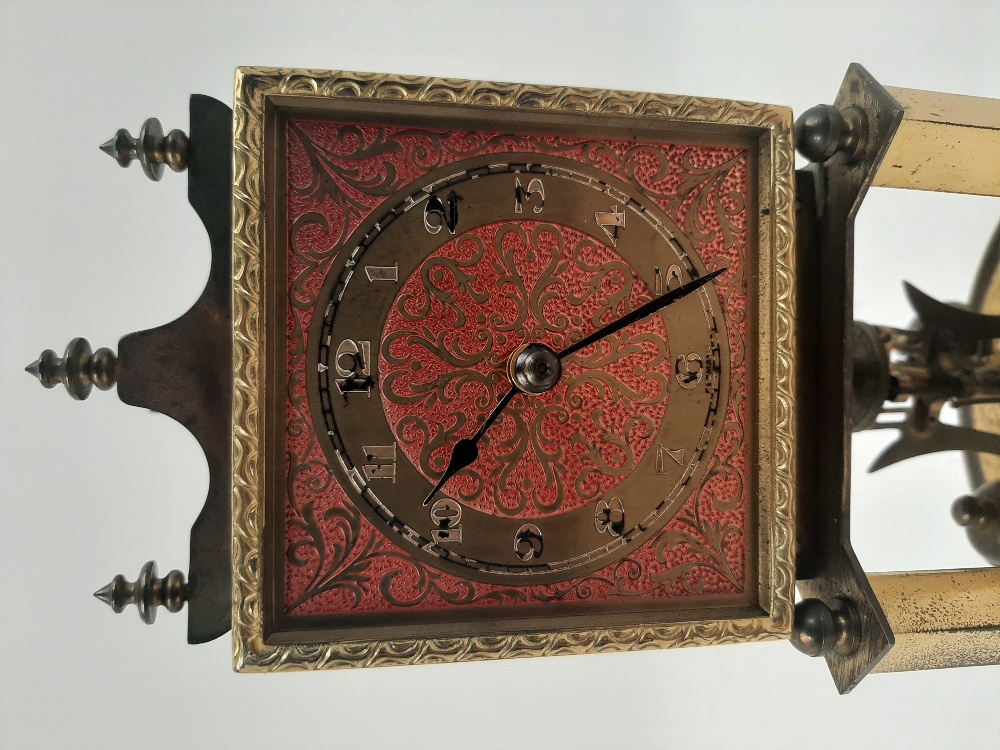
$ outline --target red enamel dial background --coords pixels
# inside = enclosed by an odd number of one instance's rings
[[[623,300],[631,310],[653,297],[644,283],[612,248],[572,228],[536,220],[487,224],[462,233],[435,252],[404,283],[386,322],[378,369],[383,405],[400,447],[433,484],[447,466],[454,442],[472,432],[467,415],[484,416],[512,385],[502,374],[511,353],[524,343],[542,343],[556,352],[620,316]],[[612,490],[633,470],[649,449],[666,412],[671,366],[662,316],[653,316],[565,361],[561,382],[546,394],[517,397],[485,435],[477,461],[446,484],[447,494],[468,506],[490,514],[535,518],[574,510]]]
[[[745,382],[747,197],[748,157],[744,149],[422,129],[302,119],[287,124],[287,393],[284,601],[287,616],[338,615],[479,606],[516,607],[523,604],[598,601],[627,597],[661,598],[738,595],[745,589],[748,521]],[[430,171],[465,158],[515,151],[557,155],[603,170],[640,190],[676,222],[707,267],[729,269],[714,283],[723,305],[730,348],[730,398],[725,410],[725,425],[704,481],[673,520],[645,545],[607,568],[558,584],[515,587],[475,582],[433,569],[386,538],[366,520],[335,481],[323,452],[311,415],[305,375],[307,339],[321,287],[331,266],[352,231],[395,192]],[[545,499],[523,510],[526,515],[543,512]]]

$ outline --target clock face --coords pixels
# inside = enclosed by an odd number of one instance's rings
[[[380,665],[747,641],[789,634],[792,624],[795,324],[791,112],[785,108],[691,97],[338,72],[240,69],[234,111],[233,658],[238,670]]]
[[[419,175],[386,197],[346,239],[322,281],[308,339],[307,391],[319,441],[341,489],[379,533],[421,564],[464,578],[506,586],[562,583],[626,559],[656,537],[704,482],[723,429],[732,376],[726,310],[712,283],[669,306],[548,365],[562,372],[537,393],[518,380],[513,365],[526,346],[542,345],[555,354],[622,318],[646,302],[714,270],[728,270],[728,258],[702,258],[679,226],[642,190],[595,166],[556,155],[513,151],[468,157]],[[517,393],[481,434],[476,459],[439,485],[459,441],[474,438],[512,386]]]
[[[273,125],[272,232],[268,419],[271,423],[268,523],[269,631],[284,639],[490,633],[498,629],[639,622],[697,612],[749,611],[756,603],[755,476],[747,463],[754,428],[748,410],[755,218],[755,140],[736,138],[644,140],[626,130],[568,130],[564,124],[513,123],[510,131],[490,130],[493,120],[473,114],[457,123],[404,108],[390,112],[282,114]],[[628,318],[639,307],[700,279],[704,284],[652,315]],[[549,370],[537,388],[535,363]],[[623,318],[628,324],[602,334]]]

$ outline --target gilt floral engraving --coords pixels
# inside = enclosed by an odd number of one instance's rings
[[[262,434],[261,327],[262,250],[265,233],[261,182],[264,98],[273,94],[468,103],[507,108],[538,108],[746,125],[767,129],[765,162],[775,169],[772,182],[762,179],[760,203],[772,213],[761,229],[762,305],[774,305],[775,317],[764,322],[786,334],[792,330],[791,297],[790,149],[788,111],[754,105],[651,95],[362,75],[244,69],[237,78],[234,273],[235,366],[234,443],[234,636],[236,664],[242,669],[367,665],[643,648],[653,646],[732,642],[788,632],[791,604],[791,356],[787,337],[757,354],[775,374],[774,391],[762,396],[768,415],[774,409],[777,434],[762,440],[778,460],[766,468],[761,517],[771,562],[763,595],[770,617],[586,631],[531,633],[493,638],[447,638],[361,641],[317,646],[268,646],[264,644],[261,613],[261,495],[259,455]],[[653,546],[653,562],[660,562],[658,585],[696,587],[706,574],[691,579],[682,566],[669,564],[682,548],[701,550],[697,565],[720,580],[737,582],[742,561],[727,553],[727,540],[740,531],[723,517],[743,474],[732,465],[735,447],[744,443],[745,424],[730,419],[714,476],[697,504],[684,511]],[[307,499],[288,523],[301,534],[288,548],[289,560],[309,569],[301,601],[337,586],[348,598],[360,595],[373,562],[395,555],[349,507],[322,507]],[[689,236],[704,241],[742,231],[733,221],[745,208],[723,184],[733,165],[685,163],[686,183],[670,185],[679,172],[654,162],[642,148],[618,153],[596,145],[586,158],[602,168],[633,176],[649,195],[678,203],[675,212]],[[328,259],[314,252],[310,237],[345,238],[373,205],[360,196],[388,195],[405,177],[391,159],[375,174],[335,167],[357,191],[332,186],[321,169],[294,182],[303,194],[340,202],[339,225],[315,216],[290,233],[303,263],[321,271]],[[405,606],[413,602],[399,592],[428,592],[447,602],[508,601],[526,593],[519,589],[476,589],[423,567],[381,578],[382,593]],[[531,593],[536,599],[590,596],[596,582],[627,595],[634,592],[635,561],[625,560],[598,576]],[[728,322],[735,363],[746,364],[745,305],[726,303],[735,316]],[[290,305],[306,304],[309,284],[289,288]],[[742,267],[737,278],[724,278],[723,292],[732,297],[744,284]],[[426,151],[427,166],[433,166],[447,147]],[[345,130],[364,149],[386,149]],[[542,510],[546,501],[530,497],[516,502]],[[331,157],[318,147],[310,158],[317,164]],[[548,146],[556,153],[564,144],[554,139]],[[707,522],[701,510],[710,506],[714,512]],[[401,575],[410,579],[403,588],[396,587]],[[433,470],[433,450],[424,461]]]
[[[293,120],[288,125],[289,238],[288,421],[287,442],[289,509],[301,518],[305,505],[315,508],[316,524],[289,524],[285,600],[289,615],[304,616],[409,607],[429,610],[468,603],[480,605],[521,602],[578,602],[633,598],[740,594],[745,587],[747,521],[745,420],[746,224],[747,153],[743,149],[639,143]],[[422,177],[431,166],[458,169],[469,157],[485,153],[524,160],[550,154],[597,167],[642,188],[677,224],[688,227],[698,254],[711,270],[726,270],[716,286],[724,298],[724,320],[731,358],[725,373],[734,394],[721,408],[726,423],[705,477],[689,500],[686,520],[679,517],[662,532],[676,535],[671,545],[656,539],[594,574],[560,584],[511,589],[469,581],[432,569],[361,520],[359,535],[347,538],[333,519],[348,500],[330,473],[310,416],[304,356],[321,280],[327,277],[339,250],[354,246],[353,232],[386,196]],[[651,291],[606,243],[571,228],[524,220],[475,228],[441,247],[404,285],[385,325],[386,337],[379,349],[380,392],[400,448],[429,480],[438,478],[455,439],[468,431],[467,414],[485,414],[509,386],[499,366],[516,344],[536,339],[560,348],[650,300]],[[674,364],[660,317],[641,322],[568,362],[564,384],[542,397],[515,400],[487,437],[492,447],[448,486],[467,507],[527,520],[574,510],[614,488],[647,452],[664,417]],[[361,598],[349,598],[337,579],[356,576]],[[338,563],[316,584],[320,559]],[[688,455],[699,454],[707,444],[707,431]],[[472,403],[456,404],[462,385]],[[544,439],[532,426],[551,430]],[[615,356],[637,354],[638,362]],[[499,354],[485,344],[499,343]]]
[[[581,232],[541,221],[485,225],[464,233],[435,252],[403,286],[388,319],[380,353],[381,392],[400,447],[428,479],[436,480],[446,469],[451,447],[464,433],[469,414],[486,413],[510,385],[503,375],[508,352],[523,344],[540,343],[558,351],[652,298],[650,291],[614,251]],[[631,327],[568,361],[559,386],[542,396],[516,399],[485,439],[480,459],[448,484],[453,497],[485,512],[529,518],[573,510],[612,490],[647,452],[666,411],[672,363],[661,317]]]

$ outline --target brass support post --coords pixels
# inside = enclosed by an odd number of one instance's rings
[[[1000,663],[1000,568],[966,570],[872,574],[867,577],[889,623],[895,639],[895,645],[874,668],[872,672],[897,672],[941,668],[974,666]]]
[[[903,107],[903,118],[872,183],[876,186],[994,196],[1000,196],[1000,100],[885,86],[887,92]]]

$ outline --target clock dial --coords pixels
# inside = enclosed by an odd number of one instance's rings
[[[236,668],[331,667],[584,652],[755,640],[791,632],[795,345],[791,116],[783,107],[663,95],[347,73],[246,69],[238,73],[234,157],[233,624]]]
[[[481,437],[475,460],[429,494],[445,473],[456,444],[473,436],[512,387],[511,361],[529,344],[559,352],[665,292],[708,272],[680,230],[650,199],[607,173],[567,160],[526,152],[463,160],[421,177],[393,195],[352,234],[318,296],[323,312],[313,323],[310,376],[315,415],[327,436],[322,445],[343,486],[369,520],[398,545],[432,566],[483,581],[507,584],[554,583],[606,566],[642,546],[664,526],[703,479],[724,421],[719,408],[727,403],[729,352],[724,313],[712,285],[565,358],[556,383],[541,393],[517,392]]]
[[[711,145],[433,128],[402,116],[388,123],[303,117],[281,120],[284,194],[274,197],[282,219],[274,229],[286,251],[280,271],[287,338],[274,360],[286,385],[282,432],[273,444],[284,464],[284,482],[273,473],[274,490],[285,495],[284,513],[271,516],[276,630],[336,629],[363,637],[366,626],[431,628],[428,632],[460,632],[469,617],[522,622],[541,617],[635,617],[696,606],[745,607],[753,601],[747,540],[753,510],[747,466],[747,259],[752,155],[743,143]],[[712,279],[662,311],[631,321],[630,313],[692,281]],[[600,332],[623,317],[631,322],[607,336]]]

